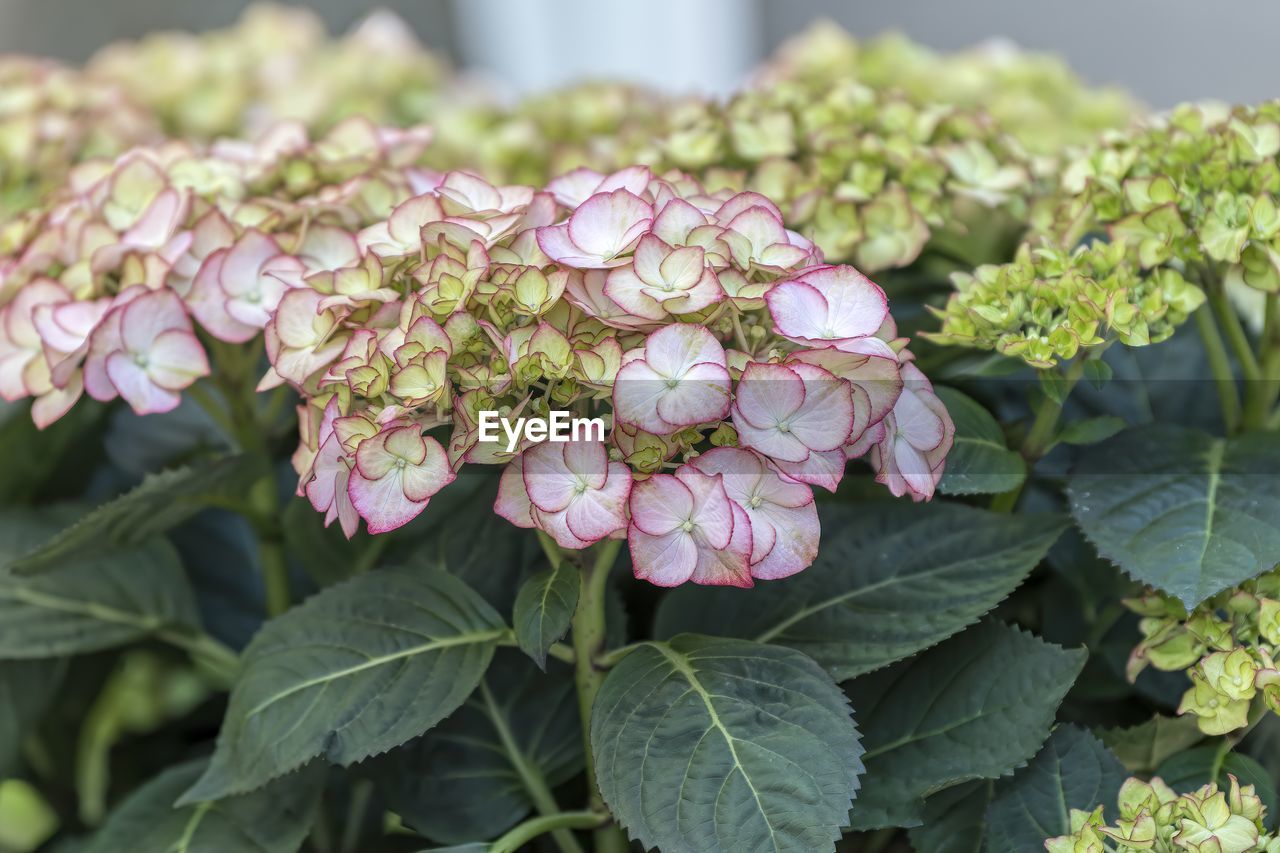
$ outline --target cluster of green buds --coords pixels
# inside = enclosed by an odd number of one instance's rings
[[[982,108],[1031,152],[1054,156],[1067,146],[1089,142],[1102,131],[1125,126],[1139,108],[1128,95],[1117,89],[1088,88],[1058,57],[1023,51],[1008,42],[992,41],[962,52],[939,54],[896,33],[861,43],[832,23],[819,23],[785,44],[765,70],[765,80],[802,80],[819,90],[838,81],[855,79],[877,90],[899,90],[916,102],[943,103],[966,109]]]
[[[169,134],[194,141],[225,135],[255,135],[278,120],[297,120],[320,132],[355,114],[379,125],[408,126],[432,115],[447,78],[446,66],[435,56],[422,48],[409,28],[391,13],[377,12],[340,39],[331,39],[319,17],[306,9],[259,5],[250,7],[234,27],[202,33],[156,33],[134,43],[121,42],[107,47],[88,64],[88,75],[118,84],[158,117]]]
[[[1223,735],[1249,726],[1251,708],[1259,705],[1280,714],[1280,672],[1275,661],[1280,644],[1280,571],[1273,571],[1239,587],[1218,594],[1188,613],[1178,600],[1155,591],[1124,603],[1142,617],[1139,624],[1143,638],[1131,655],[1126,672],[1131,680],[1149,665],[1163,671],[1186,671],[1193,684],[1184,696],[1178,713],[1194,715],[1201,730],[1210,735]]]
[[[38,203],[47,191],[61,183],[75,164],[89,158],[116,155],[133,146],[156,140],[160,133],[146,112],[134,105],[121,89],[49,60],[10,56],[0,58],[0,222]]]
[[[1106,243],[1099,241],[1073,248],[1023,245],[1011,263],[981,266],[972,273],[958,273],[952,276],[957,289],[944,308],[935,311],[941,320],[941,330],[929,336],[938,343],[975,347],[1021,358],[1034,367],[1045,368],[1075,357],[1084,348],[1094,347],[1117,340],[1128,346],[1141,346],[1167,339],[1205,299],[1203,291],[1171,266],[1146,271],[1134,262],[1132,247],[1124,241]]]
[[[1122,785],[1118,798],[1119,819],[1112,825],[1106,825],[1102,804],[1091,812],[1073,809],[1070,814],[1071,834],[1046,840],[1045,849],[1051,853],[1130,853],[1134,851],[1152,851],[1156,853],[1277,853],[1280,849],[1280,839],[1266,832],[1264,821],[1266,810],[1253,785],[1243,786],[1231,775],[1229,791],[1222,791],[1215,783],[1208,784],[1195,791],[1179,795],[1158,776],[1147,782],[1132,777]]]

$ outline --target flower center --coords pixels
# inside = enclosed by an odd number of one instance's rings
[[[148,365],[149,361],[146,353],[139,352],[134,354],[133,359],[135,364],[139,367],[145,369]]]
[[[763,502],[763,498],[758,494],[752,494],[748,501],[748,505],[753,509],[758,508]]]
[[[675,378],[669,378],[665,380],[666,387],[670,389],[674,389],[678,387],[679,383],[679,379]]]
[[[790,429],[789,422],[783,421],[778,424],[778,428],[779,432],[785,433],[789,433]]]
[[[407,460],[401,458],[397,458],[395,465],[397,469],[403,470],[407,464]]]
[[[686,519],[680,526],[681,530],[686,533],[691,533],[695,526],[694,522],[690,519]]]

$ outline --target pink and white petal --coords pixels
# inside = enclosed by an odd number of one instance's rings
[[[894,408],[894,418],[899,436],[920,451],[927,451],[939,446],[944,439],[946,432],[942,418],[925,404],[922,396],[908,389],[899,398]]]
[[[661,209],[653,224],[653,232],[669,245],[683,245],[693,230],[708,224],[707,216],[696,207],[685,200],[676,198],[666,203]]]
[[[567,224],[569,238],[584,254],[604,262],[612,260],[629,248],[651,224],[653,212],[649,204],[628,190],[620,189],[611,192],[595,194],[575,210]]]
[[[559,444],[562,452],[565,467],[584,482],[592,490],[603,488],[609,477],[610,469],[607,449],[603,441],[573,441]]]
[[[669,390],[666,378],[656,374],[642,358],[622,365],[613,384],[612,399],[615,417],[622,423],[638,427],[643,430],[658,435],[665,435],[677,432],[680,428],[665,421],[658,413],[658,403]]]
[[[696,584],[748,588],[754,585],[750,568],[750,560],[752,549],[752,527],[746,512],[736,504],[729,503],[733,518],[731,540],[724,546],[716,546],[702,541],[696,536],[698,559],[690,579]]]
[[[80,398],[83,392],[82,376],[76,372],[62,388],[55,387],[34,400],[31,409],[31,416],[37,428],[43,429],[64,416]]]
[[[806,397],[806,386],[799,373],[784,365],[752,362],[743,371],[737,386],[735,397],[735,410],[746,423],[759,429],[776,430],[779,424],[789,420],[804,404]]]
[[[797,463],[774,459],[773,464],[785,476],[798,482],[820,487],[830,492],[834,493],[843,477],[847,460],[842,450],[823,452],[811,452],[805,461]]]
[[[699,557],[699,550],[692,536],[679,529],[657,536],[645,532],[633,522],[628,531],[628,542],[635,577],[661,587],[674,587],[688,581],[696,568]]]
[[[428,501],[410,501],[404,493],[401,478],[397,472],[391,472],[377,480],[369,480],[356,469],[351,472],[348,484],[348,494],[355,509],[366,522],[370,533],[378,534],[399,528],[415,518],[426,508]]]
[[[832,327],[823,328],[828,316],[827,300],[819,290],[801,280],[792,280],[778,283],[766,292],[764,297],[775,328],[783,336],[804,341],[838,337],[837,330]]]
[[[154,383],[169,390],[178,391],[189,386],[199,378],[210,374],[210,367],[206,354],[193,332],[180,330],[170,330],[157,337],[147,355],[146,371]]]
[[[424,460],[418,464],[406,466],[403,472],[403,487],[406,497],[413,501],[426,501],[455,480],[457,475],[450,466],[447,453],[434,437],[426,436],[422,439],[426,450]]]
[[[722,225],[726,225],[742,213],[753,208],[760,208],[769,213],[781,224],[783,220],[781,212],[769,198],[757,192],[746,191],[738,193],[721,204],[714,214],[716,221]]]
[[[695,505],[693,496],[688,487],[673,474],[656,474],[645,480],[636,482],[631,490],[628,503],[632,521],[632,526],[652,536],[661,536],[679,528],[693,517]]]
[[[728,416],[732,398],[730,377],[726,368],[718,364],[704,363],[693,365],[679,380],[674,388],[669,388],[657,400],[657,414],[664,422],[680,427],[690,426],[719,420]]]
[[[506,465],[500,478],[497,497],[494,506],[494,512],[518,527],[529,529],[536,527],[532,512],[533,507],[523,482],[522,457],[518,457]]]
[[[174,329],[191,330],[190,319],[180,298],[173,291],[161,290],[147,293],[134,299],[125,307],[121,322],[121,338],[124,348],[132,352],[147,352],[157,337],[164,332]]]
[[[145,369],[137,363],[133,357],[123,352],[117,351],[110,354],[106,360],[106,372],[112,384],[119,394],[133,409],[139,415],[154,414],[170,411],[178,406],[181,395],[154,384]]]
[[[578,478],[566,465],[563,454],[564,445],[547,441],[533,446],[522,454],[524,485],[530,499],[539,510],[548,513],[555,513],[564,510],[576,494]]]
[[[693,499],[693,515],[694,531],[699,537],[699,543],[709,545],[714,548],[725,548],[731,543],[735,518],[733,511],[734,503],[729,499],[721,475],[707,475],[691,465],[685,465],[677,469],[675,476],[689,491]]]
[[[805,275],[803,280],[820,291],[828,304],[828,320],[838,333],[835,337],[854,338],[874,335],[884,322],[888,312],[887,298],[881,288],[850,265],[825,267]]]
[[[664,261],[672,251],[671,247],[654,234],[647,234],[640,239],[631,263],[636,275],[645,283],[651,285],[660,284],[663,280],[661,268]]]
[[[560,547],[572,550],[581,550],[590,546],[594,540],[580,539],[569,526],[567,519],[568,514],[567,510],[553,513],[549,513],[538,510],[534,505],[533,516],[537,527],[552,537]]]
[[[854,424],[854,406],[849,383],[816,366],[796,362],[792,369],[804,380],[805,396],[803,404],[788,421],[791,433],[812,451],[836,450],[846,444]]]
[[[580,167],[553,179],[548,183],[546,188],[553,196],[558,203],[571,210],[578,206],[597,191],[604,177],[601,173],[585,167]]]
[[[812,503],[796,508],[768,507],[761,512],[751,513],[753,532],[763,526],[779,531],[773,546],[761,559],[752,561],[751,572],[755,578],[771,580],[783,578],[797,573],[811,565],[818,554],[820,535],[820,524],[816,506]]]
[[[620,462],[611,462],[608,467],[607,480],[601,489],[589,489],[572,500],[565,513],[566,521],[573,535],[582,540],[593,542],[611,535],[627,526],[626,508],[632,487],[632,477],[629,469]]]
[[[537,228],[536,237],[540,249],[554,262],[571,267],[584,269],[603,267],[598,258],[587,254],[574,243],[570,236],[567,223]]]
[[[602,193],[620,189],[626,190],[638,196],[644,193],[653,179],[652,171],[646,166],[637,165],[623,168],[603,177],[596,189],[595,193]]]
[[[682,293],[669,299],[662,300],[662,307],[672,313],[694,313],[702,311],[726,299],[726,294],[716,274],[711,269],[706,269],[694,285]]]
[[[631,316],[650,321],[657,322],[667,319],[668,313],[660,303],[646,293],[647,287],[631,266],[621,266],[610,270],[604,286],[605,295]]]
[[[788,432],[783,432],[775,426],[767,428],[756,427],[742,413],[739,405],[735,404],[732,411],[733,417],[733,424],[738,434],[739,445],[754,450],[775,461],[802,462],[808,458],[811,452],[797,437]]]
[[[708,363],[723,366],[727,364],[723,348],[717,339],[704,326],[691,324],[674,324],[659,329],[649,336],[645,344],[645,359],[657,374],[669,378],[679,378],[695,364]]]

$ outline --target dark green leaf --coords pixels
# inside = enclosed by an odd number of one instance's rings
[[[1122,418],[1111,416],[1099,416],[1073,422],[1064,427],[1057,436],[1057,442],[1073,445],[1091,445],[1105,440],[1117,434],[1128,426]]]
[[[1068,487],[1074,518],[1103,556],[1114,561],[1135,579],[1176,596],[1190,609],[1218,592],[1272,569],[1280,560],[1280,435],[1254,434],[1218,440],[1205,433],[1172,425],[1154,425],[1128,430],[1092,450],[1081,461]]]
[[[767,850],[776,853],[818,853],[833,850],[858,785],[861,749],[845,696],[818,665],[801,653],[776,646],[686,634],[665,643],[647,644],[630,653],[609,673],[597,697],[592,715],[591,734],[600,789],[615,816],[646,848],[657,847],[664,853],[730,853]]]
[[[60,657],[111,648],[166,631],[187,632],[199,625],[194,598],[175,551],[165,541],[157,540],[131,551],[109,551],[103,555],[81,557],[65,562],[60,568],[31,577],[18,577],[0,572],[0,660]],[[56,522],[45,522],[23,514],[10,513],[0,516],[0,535],[19,547],[56,529]]]
[[[1211,778],[1213,767],[1217,758],[1218,745],[1210,744],[1176,754],[1163,762],[1156,772],[1169,786],[1179,793],[1189,793],[1214,780],[1225,791],[1230,785],[1229,776],[1234,775],[1242,786],[1253,785],[1266,808],[1268,815],[1267,825],[1274,825],[1277,806],[1277,793],[1275,781],[1255,759],[1238,752],[1229,752],[1222,762],[1216,780]]]
[[[515,601],[513,617],[516,639],[520,646],[540,667],[545,669],[546,656],[551,645],[565,636],[577,605],[579,593],[579,571],[567,561],[560,561],[558,565],[541,571],[523,584]]]
[[[1087,659],[1084,651],[1061,649],[1012,627],[996,622],[981,623],[927,653],[852,681],[847,688],[864,733],[866,773],[862,792],[852,814],[854,829],[919,825],[925,796],[969,780],[997,778],[1031,757],[1046,739],[1057,708]]]
[[[792,646],[812,656],[840,681],[868,672],[937,643],[977,620],[1017,587],[1043,557],[1064,526],[1064,520],[1050,516],[1001,514],[950,504],[905,505],[887,502],[878,504],[828,504],[821,512],[823,538],[816,564],[798,575],[752,590],[685,586],[666,596],[659,610],[656,632],[661,637],[694,630]]]
[[[989,494],[1009,491],[1021,485],[1026,475],[1025,461],[1021,455],[1008,449],[1003,432],[994,417],[976,401],[953,389],[940,386],[935,389],[950,414],[956,429],[953,448],[948,455],[945,471],[938,488],[945,494]]]
[[[212,762],[203,777],[182,799],[185,804],[250,791],[320,756],[343,767],[386,751],[425,732],[455,710],[475,688],[488,665],[496,645],[508,632],[497,613],[464,583],[439,569],[400,569],[375,571],[322,591],[298,607],[266,623],[245,652]]]
[[[1101,391],[1112,378],[1114,374],[1112,367],[1105,361],[1095,358],[1085,360],[1083,367],[1083,377],[1096,389]]]
[[[995,781],[982,780],[947,788],[929,797],[925,804],[923,825],[910,829],[908,834],[913,847],[919,853],[982,853],[986,848],[987,829],[986,820],[987,807],[994,793]]]
[[[553,787],[582,772],[582,739],[571,668],[553,660],[548,674],[540,673],[528,659],[512,649],[499,652],[484,679],[489,695],[478,689],[461,708],[428,733],[374,761],[369,769],[392,809],[409,826],[429,838],[442,843],[459,843],[492,838],[513,826],[536,806],[523,774],[538,775]]]
[[[1152,773],[1168,758],[1193,746],[1203,740],[1205,736],[1200,730],[1193,715],[1174,717],[1156,715],[1145,722],[1128,728],[1113,728],[1097,732],[1103,743],[1107,745],[1130,772],[1148,774]]]
[[[208,507],[242,502],[251,484],[261,476],[262,464],[257,457],[236,454],[149,476],[136,488],[94,509],[74,524],[49,538],[37,547],[8,563],[8,570],[18,574],[30,574],[49,569],[86,554],[99,554],[108,546],[127,547],[142,543],[182,522]]]
[[[0,780],[18,776],[22,743],[38,721],[55,692],[65,669],[63,660],[20,660],[16,661],[0,661]]]
[[[1069,392],[1068,382],[1063,374],[1055,369],[1042,369],[1037,372],[1040,388],[1049,399],[1060,406],[1064,403]]]
[[[314,767],[277,781],[259,791],[214,802],[175,808],[174,801],[202,774],[206,762],[202,759],[169,769],[133,793],[110,816],[85,849],[85,853],[226,853],[293,853],[300,848],[315,819],[324,774]]]
[[[1057,729],[1030,763],[1016,772],[1012,779],[1001,782],[987,812],[987,851],[993,852],[1042,849],[1045,839],[1070,833],[1070,809],[1090,811],[1098,804],[1113,805],[1127,773],[1115,756],[1086,729],[1065,724]]]
[[[103,407],[91,401],[83,401],[88,404],[77,405],[63,418],[43,430],[38,429],[31,420],[28,405],[6,406],[0,417],[0,447],[4,447],[4,464],[0,466],[0,503],[18,503],[30,500],[44,491],[43,487],[54,480],[59,467],[79,445],[96,444],[96,437],[90,430],[98,430]]]

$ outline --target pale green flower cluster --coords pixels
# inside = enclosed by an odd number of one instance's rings
[[[45,193],[61,183],[75,164],[89,158],[114,156],[131,147],[158,139],[159,131],[149,115],[133,104],[120,88],[49,60],[10,56],[0,58],[0,223],[14,213],[37,204]]]
[[[1164,341],[1205,299],[1203,292],[1172,267],[1144,270],[1132,260],[1132,252],[1124,242],[1098,242],[1072,249],[1024,245],[1010,264],[981,266],[971,274],[957,273],[953,277],[957,290],[938,314],[942,321],[940,332],[928,336],[937,343],[976,347],[1024,359],[1029,365],[1044,368],[1075,357],[1081,350],[1115,340],[1132,347]]]
[[[1280,569],[1218,594],[1189,613],[1178,600],[1155,591],[1125,604],[1141,616],[1140,627],[1143,638],[1130,657],[1127,673],[1132,680],[1148,665],[1164,671],[1186,670],[1193,684],[1184,696],[1178,713],[1193,714],[1204,733],[1220,736],[1249,726],[1251,713],[1261,713],[1262,707],[1280,714],[1280,672],[1275,661],[1280,647]]]
[[[1050,55],[1025,51],[1007,42],[990,42],[962,52],[939,54],[896,33],[861,42],[834,24],[820,23],[785,44],[763,74],[765,82],[781,79],[803,80],[818,89],[840,80],[856,79],[877,90],[898,90],[916,102],[943,103],[966,109],[981,108],[1024,146],[1036,154],[1057,155],[1064,147],[1089,142],[1104,130],[1126,126],[1141,108],[1121,89],[1086,87],[1064,62]]]
[[[1046,840],[1045,849],[1051,853],[1130,853],[1135,850],[1157,853],[1280,853],[1280,839],[1266,832],[1264,822],[1266,810],[1253,785],[1242,787],[1232,775],[1230,789],[1222,792],[1216,784],[1208,784],[1193,792],[1179,795],[1158,776],[1147,782],[1131,777],[1121,788],[1118,798],[1119,817],[1112,826],[1105,823],[1103,805],[1090,812],[1073,809],[1070,814],[1071,834]]]
[[[320,132],[349,117],[359,115],[378,125],[405,126],[416,124],[432,114],[448,77],[445,65],[434,55],[422,48],[407,25],[389,13],[376,13],[340,39],[331,39],[319,17],[303,8],[255,4],[233,27],[199,34],[172,32],[152,34],[137,42],[121,42],[105,48],[90,62],[86,72],[97,79],[117,83],[158,117],[168,134],[193,141],[223,136],[253,136],[277,120],[295,119]]]

